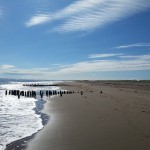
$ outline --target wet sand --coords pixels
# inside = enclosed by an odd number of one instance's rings
[[[115,82],[85,81],[71,82],[67,83],[68,86],[62,87],[63,89],[77,91],[73,94],[63,95],[62,97],[58,96],[52,97],[48,99],[43,112],[49,115],[50,119],[47,125],[38,133],[36,135],[28,145],[26,150],[149,150],[150,148],[150,89],[150,85],[145,83],[141,84],[131,83],[124,84],[120,82]],[[83,95],[77,92],[79,91],[83,91]]]

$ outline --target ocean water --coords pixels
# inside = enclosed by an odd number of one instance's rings
[[[38,97],[37,99],[31,98],[26,98],[22,96],[21,96],[19,100],[16,96],[9,95],[5,95],[5,90],[22,90],[26,91],[27,90],[31,91],[32,90],[36,91],[43,90],[56,90],[60,87],[52,87],[54,86],[48,87],[31,87],[23,86],[24,83],[27,84],[33,83],[50,84],[54,83],[54,81],[48,81],[32,82],[34,81],[27,82],[20,80],[10,80],[0,79],[0,150],[5,150],[7,144],[20,139],[30,136],[42,129],[43,127],[41,116],[35,112],[36,102],[38,101]]]

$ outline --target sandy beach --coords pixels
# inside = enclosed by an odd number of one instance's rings
[[[35,136],[32,140],[28,143],[27,150],[149,150],[150,148],[150,83],[143,83],[119,81],[115,82],[116,81],[76,81],[74,82],[70,82],[64,83],[67,85],[61,87],[62,89],[75,91],[75,94],[66,94],[61,97],[59,96],[50,97],[45,105],[43,112],[49,115],[50,119],[46,126],[39,132]],[[83,96],[79,92],[83,91]]]

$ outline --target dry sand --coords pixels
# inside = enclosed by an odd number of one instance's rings
[[[29,144],[27,150],[150,150],[150,96],[149,85],[137,85],[133,83],[124,84],[119,82],[117,84],[113,82],[108,83],[104,82],[102,83],[98,81],[92,82],[87,81],[81,82],[71,82],[67,84],[70,86],[64,86],[63,89],[70,90],[79,91],[83,91],[83,95],[78,93],[67,95],[51,97],[48,101],[44,108],[43,112],[51,116],[50,120],[43,130],[41,130]],[[100,94],[101,89],[104,93]]]

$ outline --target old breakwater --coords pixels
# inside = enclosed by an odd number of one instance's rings
[[[61,86],[56,84],[23,84],[23,86],[36,87],[51,86]],[[60,85],[62,86],[66,86],[62,84]]]
[[[81,93],[79,94],[83,95],[83,91],[77,92],[71,91],[67,91],[63,90],[65,91],[59,90],[60,91],[54,90],[50,90],[42,91],[44,90],[36,91],[27,91],[13,90],[5,90],[5,95],[13,95],[18,97],[19,100],[20,98],[20,96],[28,97],[29,99],[29,97],[32,98],[36,98],[37,96],[41,96],[39,97],[43,98],[43,96],[49,97],[53,95],[60,95],[62,97],[63,94],[68,94]]]

